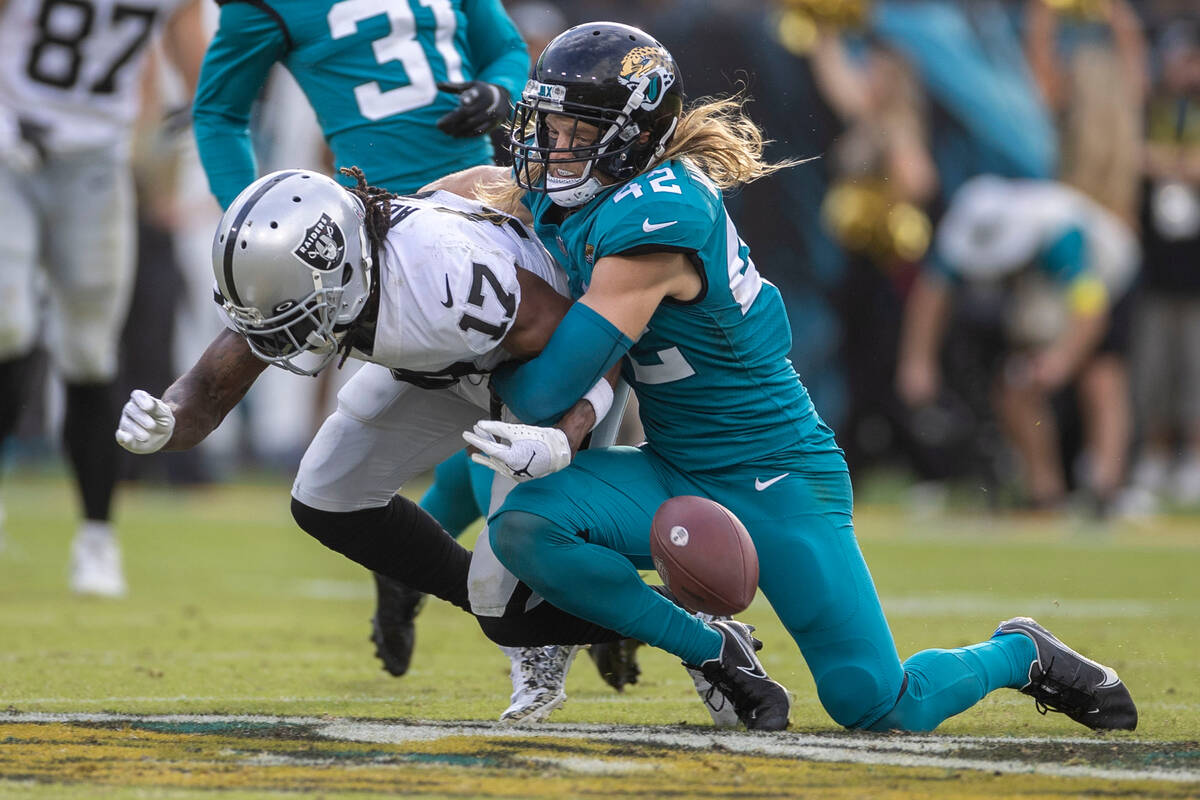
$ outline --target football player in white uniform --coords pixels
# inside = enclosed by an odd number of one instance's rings
[[[474,612],[492,639],[527,651],[513,654],[514,703],[501,719],[533,721],[544,718],[565,699],[561,682],[577,647],[542,646],[549,640],[575,645],[621,638],[540,602],[484,549],[471,556],[419,506],[396,492],[411,478],[435,466],[462,446],[462,431],[475,427],[498,440],[511,439],[528,426],[479,419],[495,416],[486,374],[504,359],[536,355],[570,305],[565,278],[538,240],[517,220],[445,191],[400,198],[364,184],[349,191],[329,178],[303,170],[283,170],[261,178],[243,191],[225,213],[214,239],[213,261],[219,299],[230,326],[159,399],[136,389],[124,409],[115,438],[135,454],[192,447],[214,429],[269,364],[313,376],[340,355],[367,361],[339,393],[337,409],[325,422],[304,454],[292,491],[294,516],[302,528],[326,545],[370,569]],[[612,407],[612,386],[603,380],[545,436],[515,452],[509,447],[492,490],[495,504],[516,481],[561,469],[593,426]],[[493,439],[477,439],[486,462]]]
[[[112,596],[123,594],[126,586],[109,517],[119,451],[104,432],[117,404],[111,388],[116,373],[118,338],[127,313],[135,265],[135,207],[130,165],[131,129],[139,106],[140,76],[151,41],[163,33],[167,52],[194,89],[205,44],[198,0],[1,0],[0,5],[0,217],[6,225],[0,251],[0,443],[14,430],[29,380],[31,357],[43,322],[54,363],[66,382],[64,441],[80,491],[84,519],[72,547],[71,585],[74,591]],[[40,266],[51,301],[48,307],[38,296]],[[45,306],[48,319],[38,319]]]

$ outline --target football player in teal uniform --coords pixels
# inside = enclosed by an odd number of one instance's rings
[[[224,209],[258,176],[249,129],[251,109],[276,61],[288,68],[313,107],[337,166],[359,166],[375,185],[406,195],[445,173],[492,161],[492,144],[486,133],[508,118],[511,94],[521,85],[528,71],[528,50],[499,0],[345,0],[316,3],[299,0],[220,0],[219,26],[205,58],[192,110],[199,153],[213,192]],[[462,452],[441,464],[423,506],[449,530],[458,535],[487,508],[492,473],[470,464]],[[407,672],[414,643],[413,620],[424,596],[375,574],[378,602],[371,635],[386,670],[395,676]]]
[[[582,451],[561,471],[519,485],[490,520],[490,545],[502,563],[546,600],[565,611],[671,652],[693,667],[722,662],[749,643],[748,633],[692,616],[644,583],[636,570],[650,568],[649,535],[652,514],[669,496],[708,496],[732,510],[744,522],[758,549],[761,588],[811,668],[821,703],[837,723],[854,729],[927,731],[999,688],[1012,687],[1094,729],[1134,728],[1137,710],[1114,670],[1083,658],[1027,617],[1008,619],[983,643],[953,649],[925,650],[901,662],[853,529],[851,484],[842,453],[788,360],[790,329],[778,289],[760,275],[723,204],[722,192],[779,168],[761,161],[762,137],[731,99],[684,109],[678,69],[668,50],[638,28],[597,22],[574,28],[554,39],[539,58],[515,112],[512,139],[515,169],[479,168],[446,179],[445,185],[482,196],[498,207],[525,211],[543,242],[562,263],[577,299],[540,355],[518,366],[505,365],[493,372],[493,386],[521,419],[546,424],[556,419],[617,364],[639,399],[646,445]],[[787,724],[787,696],[762,674],[746,669],[710,675],[747,727],[778,730]],[[503,461],[503,442],[489,449]]]
[[[528,70],[528,54],[521,37],[498,0],[342,0],[316,3],[294,0],[221,0],[219,26],[206,55],[193,108],[198,150],[212,189],[224,209],[257,175],[248,127],[251,109],[274,63],[282,63],[297,81],[315,111],[337,166],[358,166],[376,185],[404,195],[451,171],[492,161],[492,144],[485,134],[508,117],[510,95],[520,87]]]

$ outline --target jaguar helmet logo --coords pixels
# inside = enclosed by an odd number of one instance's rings
[[[294,253],[296,257],[313,268],[324,271],[335,269],[341,265],[345,252],[345,237],[340,227],[329,215],[322,213],[319,219],[306,230],[304,238]]]
[[[633,92],[644,80],[648,80],[644,99],[639,108],[646,110],[652,110],[660,104],[667,90],[674,84],[676,76],[671,66],[668,53],[660,47],[638,46],[629,51],[622,60],[621,69],[618,75],[619,81]]]

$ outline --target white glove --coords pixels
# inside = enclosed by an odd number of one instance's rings
[[[491,420],[481,420],[471,430],[463,433],[464,440],[482,452],[470,454],[472,460],[519,482],[544,476],[560,470],[570,464],[572,455],[566,434],[561,429],[534,426]]]
[[[149,454],[160,450],[172,436],[175,425],[175,418],[170,408],[159,399],[142,390],[138,389],[132,391],[130,399],[124,406],[118,428],[115,434],[116,441],[127,450],[136,454]]]

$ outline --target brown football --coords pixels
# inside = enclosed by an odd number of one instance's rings
[[[650,545],[654,565],[667,587],[687,609],[718,615],[733,615],[746,609],[754,598],[758,582],[759,568],[756,550],[748,533],[738,518],[725,507],[707,498],[686,495],[670,498],[659,507],[653,518]]]

